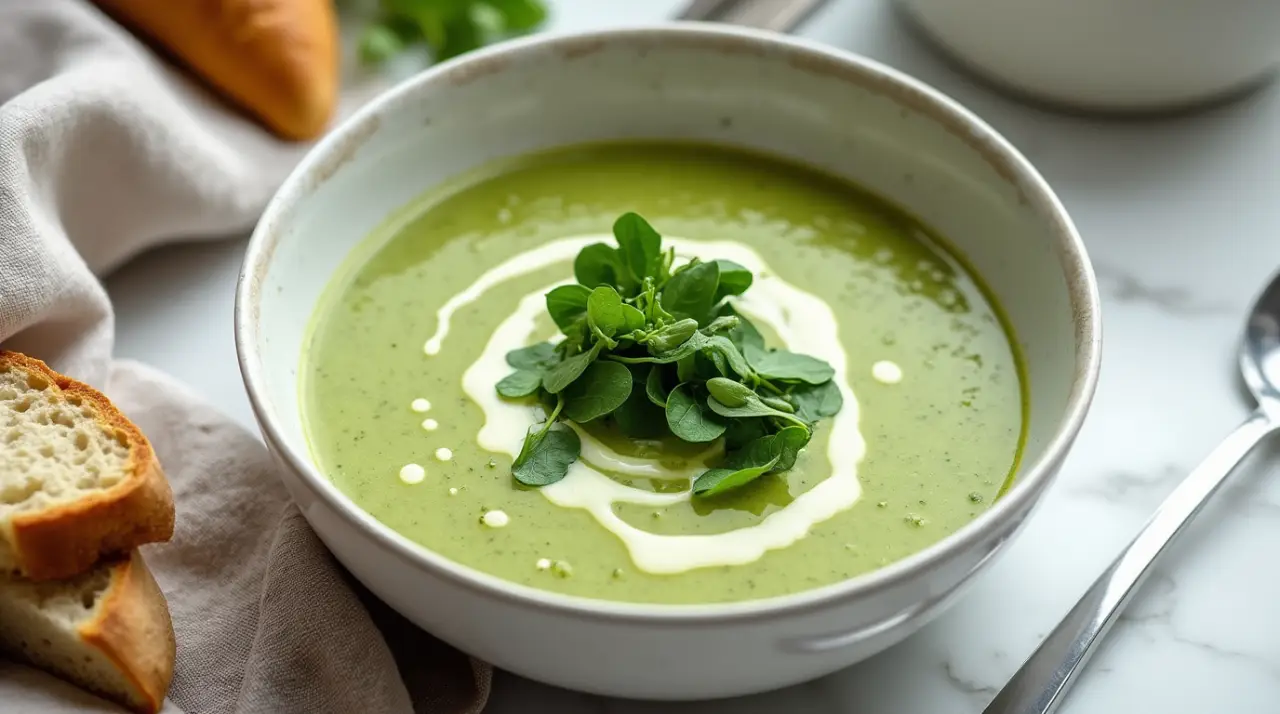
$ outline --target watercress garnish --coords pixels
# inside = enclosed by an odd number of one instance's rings
[[[531,428],[511,471],[517,482],[540,487],[562,480],[582,449],[577,432],[559,422],[587,423],[608,420],[630,439],[675,438],[696,444],[724,439],[725,457],[692,481],[692,494],[706,498],[739,488],[766,475],[791,470],[819,420],[836,415],[844,402],[831,365],[811,356],[768,348],[759,330],[733,307],[731,299],[749,290],[755,278],[747,268],[729,260],[692,260],[676,268],[674,250],[663,250],[661,235],[639,215],[627,212],[613,224],[616,246],[596,242],[580,251],[572,265],[576,283],[556,287],[546,294],[547,313],[565,337],[556,344],[540,343],[509,352],[506,359],[514,371],[498,382],[495,389],[505,398],[535,397],[547,408],[547,420]]]
[[[418,45],[426,45],[437,62],[469,52],[487,44],[532,31],[543,25],[549,13],[543,0],[381,0],[377,5],[376,15],[365,28],[357,46],[360,59],[368,65],[379,65]],[[367,4],[358,6],[351,0],[351,13],[367,14]]]

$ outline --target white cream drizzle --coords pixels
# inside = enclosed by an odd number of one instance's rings
[[[702,567],[752,563],[769,550],[787,547],[806,535],[811,527],[854,505],[861,493],[856,470],[866,448],[858,427],[859,413],[856,398],[848,385],[847,356],[838,338],[838,322],[827,303],[779,278],[753,250],[734,242],[704,242],[664,238],[680,258],[725,259],[737,262],[759,276],[745,296],[735,299],[735,306],[751,318],[772,328],[789,349],[824,359],[835,369],[835,380],[844,397],[844,408],[830,420],[827,456],[832,466],[831,476],[754,526],[712,535],[660,535],[641,530],[620,519],[612,508],[617,502],[660,508],[690,501],[690,492],[658,493],[626,486],[605,475],[601,470],[628,476],[687,480],[703,470],[719,445],[689,460],[684,469],[668,469],[652,461],[621,455],[579,429],[583,454],[560,482],[539,489],[544,496],[559,506],[586,509],[604,527],[622,540],[638,568],[653,573],[676,573]],[[485,413],[485,422],[477,437],[480,447],[516,458],[527,429],[541,419],[540,409],[501,400],[492,386],[511,370],[504,360],[507,352],[529,343],[535,337],[536,319],[545,309],[544,293],[562,281],[527,294],[493,333],[479,358],[463,374],[463,389]],[[572,259],[585,245],[612,240],[607,234],[561,239],[514,256],[490,270],[439,309],[437,329],[423,347],[428,355],[438,354],[454,312],[505,281]]]

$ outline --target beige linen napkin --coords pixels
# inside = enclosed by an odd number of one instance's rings
[[[479,711],[488,695],[491,671],[414,628],[369,595],[335,563],[289,500],[260,441],[171,380],[137,363],[112,362],[112,307],[97,277],[157,243],[241,234],[252,226],[269,195],[305,148],[276,141],[156,57],[140,43],[83,0],[0,0],[0,344],[45,359],[56,369],[102,388],[149,436],[174,487],[178,514],[174,540],[142,550],[169,600],[178,640],[176,674],[165,711],[177,713],[444,714]],[[38,714],[119,710],[27,667],[0,661],[0,712]]]

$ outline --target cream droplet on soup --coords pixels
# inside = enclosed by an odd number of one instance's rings
[[[508,514],[500,510],[492,510],[485,513],[481,519],[484,525],[495,528],[505,527],[510,521]]]
[[[872,374],[875,379],[885,384],[895,384],[900,382],[903,377],[903,373],[900,367],[893,361],[882,361],[875,362],[872,368]]]
[[[438,429],[439,425],[438,421],[431,418],[429,418],[424,420],[421,424],[422,428],[427,431],[434,431]]]
[[[411,408],[414,412],[421,413],[429,411],[431,407],[429,400],[422,398],[417,398],[412,401]]]
[[[438,460],[444,462],[451,460],[453,453],[451,449],[442,447],[435,450],[435,455]]]
[[[624,457],[579,429],[581,456],[562,481],[540,488],[542,495],[556,505],[587,510],[601,525],[623,541],[638,569],[666,575],[703,567],[737,565],[753,562],[770,550],[784,548],[801,539],[815,525],[852,506],[862,494],[856,471],[865,451],[856,399],[848,383],[847,356],[838,338],[839,324],[826,302],[780,279],[756,252],[737,242],[703,242],[664,237],[680,258],[729,259],[760,276],[748,293],[734,300],[734,306],[750,318],[771,328],[787,348],[825,360],[835,371],[834,380],[844,396],[844,408],[831,419],[826,455],[833,469],[830,476],[753,526],[715,534],[669,535],[650,533],[625,522],[614,510],[621,503],[660,508],[690,501],[690,491],[659,492],[630,487],[604,474],[602,470],[626,476],[686,480],[706,469],[719,444],[677,468],[647,460]],[[532,342],[537,336],[536,318],[545,311],[545,292],[564,281],[528,293],[494,331],[480,356],[463,374],[463,389],[484,411],[485,421],[476,438],[481,448],[517,458],[525,431],[542,418],[538,411],[523,404],[503,400],[492,386],[510,371],[505,354]],[[452,298],[438,313],[439,324],[426,349],[439,349],[453,312],[502,282],[572,259],[585,245],[610,240],[610,236],[594,235],[555,241],[510,257]]]
[[[402,481],[407,484],[414,484],[421,483],[425,477],[425,470],[421,465],[415,464],[407,464],[399,471],[399,476]]]

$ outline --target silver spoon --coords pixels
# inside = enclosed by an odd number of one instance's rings
[[[1151,570],[1151,565],[1218,489],[1238,464],[1262,439],[1280,428],[1280,331],[1280,273],[1276,273],[1256,301],[1244,329],[1238,364],[1245,383],[1257,402],[1255,411],[1193,470],[1164,501],[1129,546],[1099,578],[990,703],[982,714],[1049,714],[1056,711],[1100,641]]]

